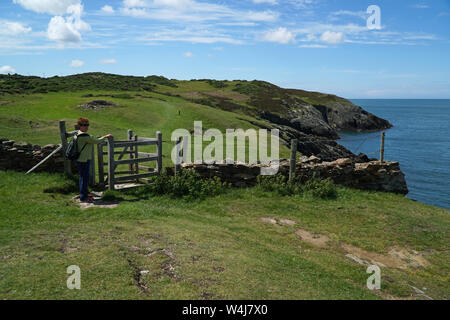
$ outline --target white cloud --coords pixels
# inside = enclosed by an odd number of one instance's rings
[[[326,43],[333,44],[338,44],[344,42],[344,34],[341,32],[326,31],[321,35],[320,40]]]
[[[101,10],[102,12],[110,14],[114,14],[115,12],[115,10],[113,9],[114,8],[108,5],[106,5],[102,7]]]
[[[115,64],[117,63],[116,59],[104,59],[99,61],[101,62],[99,63],[106,64]]]
[[[83,61],[79,60],[72,60],[70,66],[74,68],[79,68],[83,66],[84,66],[85,63]]]
[[[7,65],[0,67],[0,74],[14,74],[16,73],[15,69],[14,69],[10,66]]]
[[[303,8],[304,8],[308,6],[313,4],[313,3],[318,0],[290,0],[288,1],[298,7]]]
[[[223,20],[228,23],[239,21],[249,22],[253,21],[266,22],[274,21],[278,19],[280,13],[269,10],[263,11],[246,11],[231,9],[225,5],[206,2],[202,2],[194,0],[124,0],[120,12],[124,15],[139,18],[143,18],[159,20],[174,21],[184,21],[195,22]]]
[[[188,58],[192,58],[193,56],[194,55],[190,52],[186,52],[185,54],[184,52],[184,56]]]
[[[68,42],[80,42],[82,39],[81,32],[91,30],[90,25],[85,22],[80,18],[83,12],[83,6],[79,4],[80,5],[73,5],[68,7],[66,12],[70,15],[66,17],[56,16],[51,19],[48,26],[47,35],[50,40],[58,41],[63,43]]]
[[[253,3],[257,4],[266,3],[274,5],[277,5],[278,4],[277,0],[253,0]]]
[[[274,42],[283,44],[287,44],[291,42],[295,42],[295,35],[291,32],[286,29],[286,28],[281,27],[279,28],[274,30],[268,31],[263,35],[263,40],[270,42]]]
[[[300,45],[301,48],[327,48],[327,46],[318,44],[307,44],[303,45]]]
[[[25,9],[34,11],[40,13],[46,13],[56,15],[62,15],[66,13],[68,9],[71,5],[77,5],[81,4],[81,0],[12,0],[17,4],[21,5]]]
[[[178,41],[182,42],[199,43],[221,43],[240,44],[243,42],[230,37],[229,35],[218,32],[213,32],[203,29],[174,29],[172,30],[159,30],[151,33],[139,39],[139,40],[151,42],[165,42],[169,41],[171,42]]]
[[[338,16],[351,16],[358,17],[364,20],[366,20],[367,19],[369,15],[367,12],[363,11],[357,11],[339,10],[341,11],[337,11],[330,14],[332,18],[336,18]]]
[[[0,20],[0,34],[3,35],[12,36],[31,32],[33,28],[29,27],[25,27],[22,23],[3,20]]]
[[[271,22],[276,21],[279,17],[279,13],[268,10],[267,11],[259,12],[255,12],[251,11],[247,13],[243,16],[244,20],[261,21],[267,22]]]

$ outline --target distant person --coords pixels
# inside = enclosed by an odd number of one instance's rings
[[[109,134],[98,139],[95,138],[91,135],[87,134],[89,127],[89,119],[85,118],[79,118],[77,122],[79,129],[76,135],[77,137],[78,150],[80,150],[80,155],[76,161],[80,177],[79,181],[80,197],[80,201],[85,202],[89,202],[93,200],[92,196],[90,197],[88,193],[88,187],[90,171],[90,164],[93,159],[92,158],[93,145],[96,145],[100,143],[113,135]]]

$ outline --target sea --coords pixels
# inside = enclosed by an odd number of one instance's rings
[[[450,100],[423,100],[351,99],[353,103],[374,114],[392,123],[394,127],[385,131],[385,160],[400,162],[400,168],[405,174],[409,191],[408,198],[424,203],[447,209],[450,209]],[[380,132],[363,133],[347,132],[340,132],[341,139],[339,142],[351,151],[357,154],[361,152],[366,154],[371,158],[380,158],[381,141]]]

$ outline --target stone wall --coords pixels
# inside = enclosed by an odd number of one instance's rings
[[[400,168],[398,162],[386,162],[372,161],[359,163],[349,158],[345,158],[330,162],[325,162],[314,156],[301,158],[296,167],[296,174],[300,181],[304,182],[314,176],[321,178],[331,178],[335,183],[361,189],[393,192],[403,194],[408,193],[405,177]],[[36,165],[57,148],[57,145],[47,145],[42,147],[24,142],[16,142],[8,139],[0,138],[0,169],[5,170],[27,171]],[[183,169],[192,168],[205,178],[220,177],[222,181],[229,182],[238,187],[245,187],[255,185],[263,164],[250,165],[235,163],[231,164],[221,163],[209,164],[182,164]],[[64,160],[61,150],[34,172],[64,172]],[[289,172],[289,163],[288,159],[281,159],[279,173],[288,176]]]
[[[296,166],[296,175],[302,183],[314,176],[324,179],[331,178],[335,183],[364,190],[371,190],[392,192],[403,194],[407,194],[408,190],[404,174],[401,171],[398,162],[387,162],[371,161],[364,163],[357,163],[348,158],[344,159],[339,159],[332,162],[323,162],[318,158],[313,156],[309,158],[302,158]],[[243,187],[255,185],[263,165],[258,164],[254,165],[217,163],[212,165],[204,164],[183,164],[182,169],[193,169],[204,177],[209,178],[216,176],[221,178],[222,181],[228,182],[238,187]],[[289,174],[289,161],[283,158],[280,162],[279,173],[288,176]]]
[[[43,147],[38,145],[34,145],[24,142],[18,142],[0,137],[0,169],[4,170],[27,171],[44,159],[59,146],[51,144]],[[64,172],[64,158],[62,152],[60,151],[33,172]]]

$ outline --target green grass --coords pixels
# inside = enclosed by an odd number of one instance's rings
[[[20,95],[6,95],[0,96],[0,100],[9,102],[0,106],[0,137],[4,137],[18,141],[25,141],[36,144],[60,143],[58,121],[66,120],[68,130],[73,130],[73,126],[79,117],[87,117],[91,120],[90,134],[98,136],[110,133],[117,139],[126,139],[127,130],[132,129],[139,137],[155,137],[157,131],[162,131],[163,137],[164,165],[172,166],[170,155],[175,143],[171,141],[171,133],[178,128],[193,130],[195,121],[201,120],[203,124],[203,132],[211,128],[219,129],[224,134],[228,128],[235,129],[260,129],[247,121],[255,120],[248,116],[190,102],[182,98],[163,95],[156,93],[128,92],[127,95],[134,98],[120,99],[120,91],[81,91],[79,92],[61,92],[42,94]],[[79,106],[98,97],[99,96],[115,103],[115,107],[98,110],[84,110]],[[284,145],[280,145],[281,157],[289,157],[289,151]],[[145,148],[141,151],[156,152]],[[96,97],[84,97],[91,94]],[[204,141],[205,146],[209,143]]]
[[[232,189],[224,194],[201,201],[176,200],[163,196],[139,199],[132,195],[121,193],[122,203],[115,209],[94,208],[83,211],[70,199],[74,194],[43,193],[72,182],[59,175],[41,174],[26,175],[14,172],[0,172],[0,299],[358,299],[407,298],[414,294],[410,285],[420,288],[427,287],[426,294],[435,299],[448,299],[449,288],[448,243],[449,211],[418,203],[397,195],[339,188],[337,200],[322,200],[305,195],[286,197],[254,188],[242,190]],[[371,251],[384,253],[394,245],[425,252],[431,265],[424,269],[406,269],[382,268],[382,275],[395,279],[394,284],[383,280],[381,292],[370,292],[365,285],[367,279],[366,268],[346,259],[337,245],[344,242]],[[330,248],[319,248],[299,240],[293,233],[299,228],[326,235],[330,238]],[[73,291],[66,288],[66,267],[77,264],[81,269],[82,289]],[[266,224],[260,221],[261,217],[287,218],[296,221],[296,226]],[[137,277],[138,272],[148,270],[148,274]]]
[[[142,197],[139,193],[108,193],[106,199],[121,199],[120,207],[112,209],[95,208],[82,211],[71,199],[78,189],[74,182],[59,175],[0,172],[0,299],[362,299],[407,298],[414,294],[410,285],[420,288],[426,287],[428,295],[436,299],[449,299],[449,273],[449,211],[418,203],[397,195],[339,188],[335,199],[328,200],[317,198],[322,194],[328,194],[330,190],[309,186],[310,192],[300,192],[267,188],[231,189],[220,195],[202,200],[173,199],[169,196]],[[177,128],[193,129],[194,121],[203,120],[203,129],[216,128],[224,132],[228,128],[258,129],[255,124],[271,127],[269,123],[247,115],[228,111],[238,105],[251,109],[258,103],[263,108],[275,108],[286,95],[274,86],[261,82],[225,81],[179,81],[156,77],[118,78],[107,76],[96,84],[81,81],[85,76],[46,80],[26,79],[35,82],[25,85],[19,77],[5,87],[7,76],[0,76],[0,137],[42,145],[59,142],[58,120],[66,120],[69,131],[80,116],[91,119],[90,133],[97,136],[112,133],[116,139],[124,139],[129,128],[142,137],[154,137],[157,130],[163,133],[164,166],[171,166],[170,153],[174,145],[169,135]],[[396,281],[391,283],[383,280],[381,292],[371,292],[366,287],[366,268],[346,259],[341,248],[343,242],[369,251],[384,254],[394,246],[420,251],[431,265],[423,269],[407,269],[383,268],[382,273]],[[300,228],[330,237],[330,246],[319,248],[299,240],[294,231]],[[82,291],[73,291],[66,289],[66,268],[71,265],[80,265],[82,274]],[[94,99],[107,99],[117,104],[113,108],[85,111],[78,106]],[[286,218],[296,222],[295,226],[266,224],[260,217]],[[295,96],[305,95],[305,99],[331,99],[305,92],[289,93]],[[45,87],[64,91],[45,93],[30,93]],[[200,98],[209,100],[214,107],[192,102]],[[281,145],[281,157],[289,157],[289,150]],[[15,92],[22,90],[27,94],[5,94],[5,90]],[[147,275],[138,274],[147,269]]]

